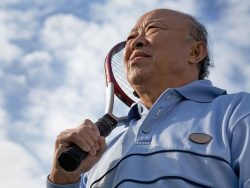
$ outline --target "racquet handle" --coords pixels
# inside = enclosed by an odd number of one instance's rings
[[[80,166],[82,159],[83,161],[88,154],[88,152],[83,151],[81,148],[74,144],[70,144],[70,146],[64,151],[59,155],[58,160],[59,163],[62,168],[67,171],[71,172],[77,169]],[[107,114],[105,114],[102,118],[98,119],[99,120],[95,123],[99,130],[100,134],[100,135],[105,137],[109,135],[114,128],[115,128],[117,124],[117,120],[112,117],[111,115]]]

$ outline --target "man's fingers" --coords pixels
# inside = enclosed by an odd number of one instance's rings
[[[80,136],[85,140],[86,144],[88,144],[89,147],[92,148],[94,147],[97,142],[98,144],[98,133],[95,132],[91,129],[87,129],[87,130],[79,132]]]
[[[99,130],[97,126],[91,121],[89,119],[85,119],[87,120],[84,120],[83,124],[87,125],[98,135],[96,136],[100,136]]]
[[[83,160],[79,168],[77,169],[80,170],[81,172],[85,172],[89,170],[102,156],[105,151],[106,151],[107,147],[106,142],[104,137],[100,136],[98,140],[98,144],[96,144],[95,149],[94,149],[90,151],[88,156]]]
[[[78,133],[85,142],[83,144],[85,145],[81,145],[81,143],[78,144],[80,144],[79,147],[83,148],[87,147],[88,151],[87,149],[88,152],[94,149],[96,144],[98,143],[98,138],[100,134],[99,131],[97,127],[94,123],[89,120],[85,120],[83,124],[77,128],[79,129]]]
[[[57,138],[56,143],[56,147],[58,147],[58,145],[64,142],[69,143],[67,144],[73,143],[77,145],[83,150],[87,152],[91,151],[91,149],[93,154],[96,147],[95,147],[98,142],[98,138],[100,134],[98,129],[96,125],[94,123],[87,119],[79,126],[73,129],[68,129],[62,132]]]
[[[100,158],[105,151],[106,151],[107,147],[105,137],[101,136],[100,136],[98,141],[99,145],[99,149],[97,154]]]

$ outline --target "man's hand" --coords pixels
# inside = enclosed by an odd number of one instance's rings
[[[88,171],[101,157],[107,147],[106,143],[105,138],[101,136],[97,127],[94,123],[87,119],[79,126],[73,129],[68,129],[59,134],[56,140],[55,145],[54,158],[52,167],[51,172],[49,176],[49,180],[53,183],[60,184],[68,184],[76,182],[80,179],[80,174]],[[68,172],[61,168],[57,160],[60,153],[64,151],[71,144],[69,143],[73,143],[79,146],[83,150],[90,153],[81,163],[78,169],[72,172]]]

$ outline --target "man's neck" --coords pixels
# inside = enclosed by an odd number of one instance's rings
[[[167,88],[160,88],[155,86],[155,87],[148,88],[141,86],[135,86],[135,89],[138,95],[139,95],[142,102],[149,110],[155,102],[159,97]]]
[[[150,83],[139,85],[135,85],[133,86],[138,95],[139,95],[142,102],[149,110],[152,106],[164,91],[169,88],[175,88],[180,87],[192,82],[193,81],[198,79],[189,80],[189,81],[177,82],[176,83],[169,85],[171,84],[161,83],[160,85],[154,84],[148,84]]]

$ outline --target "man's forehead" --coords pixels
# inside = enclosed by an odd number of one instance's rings
[[[186,15],[179,12],[174,11],[165,9],[163,10],[155,10],[147,13],[140,17],[136,24],[131,31],[131,32],[136,31],[140,28],[143,28],[152,23],[155,23],[164,24],[168,26],[171,25],[183,25],[181,26],[187,25],[184,23],[187,23],[187,17]]]

